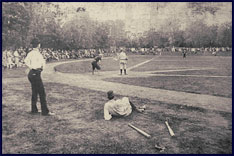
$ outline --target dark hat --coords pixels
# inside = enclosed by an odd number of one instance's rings
[[[112,90],[111,90],[107,92],[108,99],[113,99],[114,98],[114,94]]]

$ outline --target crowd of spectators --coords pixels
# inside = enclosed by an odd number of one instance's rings
[[[40,50],[44,58],[47,62],[63,60],[70,59],[76,59],[89,58],[93,58],[98,55],[101,54],[106,57],[109,56],[113,55],[113,51],[111,51],[111,52],[106,49],[89,49],[69,50],[64,50],[48,48],[41,48]],[[10,69],[24,66],[24,59],[29,51],[33,50],[29,48],[20,48],[15,50],[9,49],[7,49],[2,52],[2,65],[4,69]]]
[[[113,49],[114,48],[108,49],[88,49],[68,50],[64,50],[48,48],[41,48],[40,50],[44,58],[47,62],[63,60],[70,59],[74,59],[93,58],[99,54],[103,54],[104,57],[113,56],[121,50],[119,49],[123,49],[128,53],[144,55],[157,55],[176,54],[176,53],[180,55],[181,54],[185,52],[188,53],[195,54],[208,53],[213,55],[217,55],[217,53],[232,51],[232,48],[226,47],[219,47],[199,48],[177,47],[169,47],[161,48],[157,47],[151,48],[129,48],[120,47]],[[24,66],[24,59],[29,51],[33,50],[29,48],[24,48],[20,48],[15,50],[9,49],[5,49],[2,53],[2,65],[4,69],[9,69],[16,68]]]
[[[219,47],[199,48],[180,47],[167,47],[163,48],[155,47],[153,48],[129,48],[127,51],[132,53],[146,55],[146,54],[161,55],[167,53],[175,53],[180,54],[184,52],[188,52],[192,54],[205,53],[209,53],[213,55],[215,55],[220,52],[223,52],[232,51],[232,48],[226,47]]]
[[[58,60],[67,59],[76,59],[89,58],[93,58],[98,55],[101,54],[103,54],[105,56],[109,56],[109,53],[107,49],[88,49],[70,50],[56,50],[48,48],[44,48],[46,49],[41,49],[42,54],[46,60],[47,62],[55,60],[60,61]]]

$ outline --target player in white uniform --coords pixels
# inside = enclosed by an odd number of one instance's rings
[[[126,54],[122,49],[121,52],[118,57],[119,59],[120,69],[120,73],[122,76],[122,72],[124,69],[124,74],[127,75],[126,69],[127,67],[127,62],[128,58]]]

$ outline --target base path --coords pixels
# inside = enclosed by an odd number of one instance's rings
[[[85,74],[74,74],[66,73],[54,72],[54,67],[60,64],[67,63],[82,61],[89,61],[87,60],[75,60],[77,61],[61,62],[47,64],[46,69],[42,72],[43,82],[55,82],[88,89],[105,92],[109,90],[113,90],[117,94],[128,96],[136,96],[140,98],[145,98],[153,100],[160,101],[168,103],[175,104],[190,106],[219,111],[232,112],[232,98],[228,98],[209,95],[188,93],[184,92],[173,91],[161,89],[157,89],[138,86],[124,84],[104,81],[103,78],[114,77],[118,77],[118,71],[100,72],[100,75],[92,75],[91,73]],[[139,77],[143,76],[144,72],[143,73],[139,72],[135,72],[129,71],[127,77],[131,77],[134,75]],[[148,75],[146,72],[144,76]]]

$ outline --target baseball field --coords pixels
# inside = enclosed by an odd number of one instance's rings
[[[2,71],[2,153],[7,154],[101,154],[232,154],[232,56],[189,56],[185,59],[179,56],[129,55],[127,75],[119,75],[119,63],[112,58],[104,58],[101,62],[102,69],[99,73],[91,74],[91,59],[67,61],[48,63],[46,69],[41,73],[46,92],[48,108],[57,115],[53,116],[30,115],[31,87],[25,72],[26,68],[21,68]],[[127,95],[136,106],[147,106],[144,113],[133,112],[130,116],[122,118],[114,118],[106,122],[103,117],[103,111],[104,103],[108,101],[105,93],[109,90],[114,90],[117,99]],[[128,126],[129,123],[151,135],[151,138],[147,138]],[[176,136],[171,137],[165,124],[166,119]],[[164,152],[155,148],[156,143],[165,148]],[[38,100],[38,109],[41,104]]]

